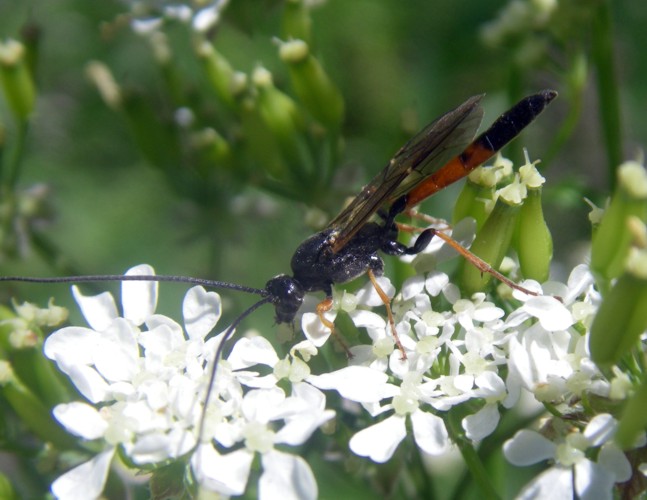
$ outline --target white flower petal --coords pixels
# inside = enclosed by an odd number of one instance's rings
[[[617,428],[617,421],[609,414],[599,414],[594,417],[591,420],[587,425],[584,431],[584,435],[592,446],[600,446],[612,438]]]
[[[423,276],[418,275],[410,278],[406,279],[401,288],[402,299],[406,301],[419,295],[422,294],[425,287],[425,280]]]
[[[581,264],[574,267],[570,274],[567,282],[568,288],[568,293],[562,298],[566,304],[570,304],[586,290],[594,281],[593,276],[588,266],[583,264]]]
[[[86,296],[82,294],[76,285],[73,285],[72,292],[75,300],[79,306],[86,321],[91,328],[100,332],[108,327],[114,318],[120,317],[114,299],[110,293],[106,292],[93,296]]]
[[[517,497],[517,500],[561,499],[570,499],[574,498],[574,494],[572,485],[573,477],[570,468],[552,467],[538,476],[527,485],[524,488]]]
[[[369,280],[356,294],[358,304],[373,307],[378,307],[384,305],[384,303],[371,282]],[[382,276],[375,278],[378,284],[388,297],[392,298],[395,294],[395,288],[387,277]]]
[[[425,283],[425,287],[428,293],[433,297],[438,296],[449,283],[449,279],[448,275],[442,272],[438,271],[433,271],[428,274]]]
[[[302,500],[316,499],[318,494],[317,486],[313,472],[305,460],[298,456],[276,451],[271,451],[262,456],[263,472],[259,481],[259,500],[273,500],[277,499],[288,500]]]
[[[110,382],[123,381],[130,381],[139,370],[139,349],[131,323],[121,318],[117,318],[102,334],[98,347],[94,353],[93,362],[99,373]]]
[[[598,456],[597,461],[601,466],[614,475],[615,482],[626,482],[632,477],[632,467],[624,452],[618,448],[613,442],[603,445]]]
[[[361,327],[378,330],[385,328],[386,322],[384,318],[378,314],[367,310],[357,309],[348,313],[355,326],[359,328]]]
[[[274,387],[269,389],[258,389],[250,391],[245,395],[242,405],[242,411],[247,420],[262,423],[266,423],[275,418],[282,410],[280,406],[286,399],[285,393],[279,387]]]
[[[317,314],[308,312],[303,314],[301,322],[301,327],[303,332],[307,339],[311,341],[316,347],[321,347],[328,339],[332,333],[330,329],[323,324]],[[334,322],[334,314],[331,320],[330,312],[325,314],[326,318]]]
[[[491,434],[496,428],[500,419],[500,415],[496,404],[486,404],[483,408],[476,413],[465,417],[462,421],[462,426],[466,432],[467,437],[473,441],[479,442]]]
[[[540,296],[538,297],[532,297],[526,301],[522,308],[526,312],[532,316],[537,318],[543,328],[550,332],[566,329],[575,323],[569,310],[558,300],[551,296]]]
[[[203,34],[217,24],[220,18],[220,9],[218,3],[202,9],[196,13],[192,23],[193,29]]]
[[[417,444],[423,451],[431,455],[441,455],[449,449],[450,441],[444,422],[440,417],[421,410],[417,410],[411,414],[411,419],[414,437]]]
[[[218,293],[211,291],[207,292],[202,286],[197,286],[190,289],[185,296],[183,303],[183,314],[186,331],[190,339],[204,339],[213,329],[219,320],[221,315],[221,300]]]
[[[125,447],[127,455],[132,459],[135,464],[146,464],[160,462],[169,458],[168,447],[169,449],[169,441],[168,437],[165,433],[157,432],[153,432],[148,434],[139,436],[133,444]]]
[[[524,429],[516,433],[513,438],[505,442],[503,448],[504,454],[507,460],[514,465],[519,466],[527,466],[554,457],[556,447],[554,443],[536,432]]]
[[[274,440],[274,444],[284,444],[292,446],[298,446],[306,442],[320,426],[334,417],[336,413],[332,410],[328,410],[324,412],[305,414],[298,417],[287,420],[284,426],[275,433]]]
[[[267,366],[274,367],[279,359],[271,343],[265,338],[260,336],[249,338],[244,337],[239,339],[234,346],[227,360],[231,366],[231,370],[239,370],[260,364]]]
[[[139,436],[134,444],[124,443],[124,447],[128,456],[137,464],[159,463],[170,458],[175,458],[189,452],[196,444],[195,437],[192,433],[184,429],[175,428],[170,432],[154,432]]]
[[[405,416],[394,415],[357,433],[350,439],[349,446],[354,453],[360,456],[365,456],[378,463],[384,463],[390,459],[400,443],[406,437]]]
[[[612,500],[614,497],[613,492],[614,482],[614,478],[613,474],[606,470],[598,464],[589,460],[585,459],[577,462],[575,465],[574,477],[575,481],[575,488],[578,498],[582,500]]]
[[[505,315],[505,312],[501,309],[492,305],[488,307],[479,307],[474,311],[473,316],[473,320],[480,322],[489,322],[501,318]]]
[[[51,490],[58,500],[85,500],[99,497],[104,489],[105,483],[109,469],[115,450],[112,448],[97,455],[93,459],[78,466],[72,469],[53,482]]]
[[[386,397],[389,392],[387,381],[389,376],[383,372],[362,366],[351,366],[326,374],[309,376],[306,381],[319,388],[325,390],[333,389],[338,391],[344,398],[361,403],[377,402]]]
[[[205,444],[198,447],[191,459],[191,465],[199,484],[210,490],[217,491],[225,495],[240,495],[244,493],[253,459],[255,455],[244,448],[224,455],[219,454],[211,445]]]
[[[93,354],[96,349],[101,336],[93,330],[81,327],[66,327],[52,333],[46,340],[44,344],[44,352],[47,357],[57,362],[61,369],[66,366],[77,365],[90,365],[93,361]]]
[[[81,365],[75,365],[63,370],[70,378],[75,386],[83,396],[91,402],[96,403],[104,401],[108,393],[108,383],[99,374],[94,368]]]
[[[69,432],[88,440],[92,440],[102,437],[105,431],[108,427],[108,423],[104,420],[99,412],[93,407],[85,403],[79,402],[73,402],[66,404],[60,404],[55,407],[52,412],[54,416],[65,428]]]
[[[131,321],[136,325],[141,325],[148,317],[154,313],[157,303],[157,295],[159,283],[155,281],[123,281],[121,287],[121,297],[123,312],[123,317]],[[130,269],[124,274],[130,276],[151,276],[155,274],[154,270],[150,265],[143,264]]]

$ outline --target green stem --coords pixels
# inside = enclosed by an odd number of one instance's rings
[[[445,420],[450,438],[458,447],[471,476],[471,480],[476,483],[478,489],[479,497],[485,499],[498,500],[500,497],[490,479],[490,475],[484,466],[482,461],[474,447],[465,439],[459,422],[455,422],[451,415]],[[454,495],[454,498],[464,498],[466,493],[465,488],[471,481],[462,481]]]
[[[28,130],[28,122],[25,120],[19,120],[16,132],[16,140],[14,145],[8,158],[6,184],[11,191],[13,191],[16,185],[20,175],[20,169],[24,152]]]
[[[602,131],[605,144],[608,164],[608,178],[611,188],[615,184],[616,176],[615,170],[622,160],[622,149],[621,126],[619,98],[619,90],[615,74],[611,6],[611,2],[605,1],[600,3],[592,21],[592,52],[593,60],[597,70],[597,80],[599,95],[599,104],[602,121]]]

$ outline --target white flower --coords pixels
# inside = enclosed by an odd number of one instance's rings
[[[303,459],[274,449],[275,445],[297,446],[303,444],[316,429],[334,416],[334,411],[325,409],[325,395],[318,389],[303,382],[309,375],[309,367],[296,356],[280,365],[293,386],[289,397],[275,385],[282,377],[273,373],[261,376],[253,367],[278,366],[280,360],[267,340],[261,337],[239,339],[228,359],[220,361],[209,405],[203,419],[202,406],[216,349],[223,335],[204,341],[220,317],[220,297],[197,286],[188,291],[183,302],[184,328],[171,319],[154,313],[157,296],[157,282],[127,282],[122,283],[122,318],[111,295],[106,293],[91,297],[84,296],[74,287],[75,296],[90,327],[67,327],[52,333],[45,343],[45,352],[71,380],[90,403],[76,402],[58,405],[53,415],[71,433],[85,440],[102,440],[104,451],[58,478],[51,487],[58,498],[92,498],[101,495],[115,450],[119,447],[132,463],[142,465],[162,463],[192,452],[191,464],[201,486],[228,495],[244,493],[254,453],[261,453],[263,469],[258,489],[265,495],[281,490],[295,498],[316,498],[317,489],[313,474]],[[150,275],[154,272],[148,265],[131,269],[127,274]],[[240,444],[245,447],[229,453],[225,449]]]
[[[534,431],[522,430],[504,444],[503,450],[508,461],[518,466],[526,466],[545,460],[555,460],[555,465],[538,476],[523,489],[519,498],[573,498],[575,492],[578,498],[589,499],[613,498],[613,487],[615,483],[627,481],[631,476],[631,466],[624,454],[611,440],[618,424],[609,414],[599,414],[590,421],[583,432],[574,431],[567,434],[558,442],[554,442]],[[596,461],[589,460],[586,453],[589,448],[600,448]]]
[[[259,483],[259,497],[271,498],[280,490],[285,498],[317,498],[317,488],[313,473],[305,461],[299,457],[275,450],[274,445],[281,444],[296,446],[305,442],[318,427],[334,416],[334,412],[325,409],[325,396],[317,389],[307,384],[294,384],[292,397],[286,397],[280,388],[252,390],[245,395],[240,406],[240,416],[235,419],[235,425],[228,426],[231,442],[244,442],[245,448],[222,455],[213,445],[207,443],[200,445],[191,460],[192,467],[200,483],[206,487],[226,495],[238,495],[244,493],[255,452],[261,454],[263,470]],[[276,426],[282,420],[282,426]]]

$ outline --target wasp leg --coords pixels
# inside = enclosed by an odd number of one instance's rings
[[[429,228],[422,231],[413,245],[409,247],[395,240],[391,240],[383,243],[380,249],[386,254],[395,256],[406,255],[414,255],[419,253],[425,249],[437,232],[434,228]]]
[[[324,314],[332,309],[333,303],[332,290],[326,292],[326,298],[316,306],[316,312],[321,323],[331,331],[331,334],[341,346],[346,353],[349,359],[353,357],[348,346],[340,334],[336,332],[334,323],[326,318]]]
[[[511,288],[532,296],[539,296],[539,293],[526,289],[503,275],[486,262],[464,247],[458,242],[444,233],[438,231],[436,234],[474,266],[483,273],[488,273]]]
[[[392,333],[396,344],[401,353],[401,359],[406,361],[407,357],[404,348],[401,343],[395,327],[395,323],[390,304],[390,300],[388,296],[380,286],[372,269],[368,269],[367,274],[371,282],[382,301],[386,309],[389,323],[391,327]]]

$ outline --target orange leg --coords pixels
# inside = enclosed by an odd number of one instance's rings
[[[390,299],[384,291],[377,282],[376,278],[372,270],[370,268],[367,272],[367,274],[376,291],[380,297],[383,302],[386,309],[389,322],[391,326],[393,336],[396,344],[401,353],[401,359],[406,361],[407,357],[404,348],[401,343],[398,335],[396,331],[395,324],[392,312],[390,305]]]
[[[539,296],[539,293],[529,290],[517,284],[496,270],[486,262],[464,247],[454,239],[440,231],[436,231],[434,234],[442,239],[462,256],[483,273],[484,272],[489,273],[497,279],[511,288],[518,290],[528,295]]]
[[[434,235],[440,238],[473,265],[483,273],[489,273],[501,282],[512,288],[520,291],[528,295],[539,296],[540,294],[522,287],[499,272],[486,262],[464,247],[457,241],[443,232],[439,229],[434,229]],[[423,231],[420,228],[407,224],[397,223],[398,229],[407,232],[414,232]],[[447,225],[448,229],[451,226]]]
[[[316,312],[322,324],[330,330],[332,335],[340,344],[346,353],[349,358],[352,358],[353,356],[349,349],[347,345],[341,336],[336,334],[334,323],[329,320],[325,318],[324,313],[330,311],[333,305],[333,301],[332,297],[327,297],[316,306]]]
[[[451,227],[446,220],[436,218],[424,213],[419,212],[415,209],[412,208],[405,211],[406,215],[411,218],[420,220],[429,225],[444,226],[438,229],[443,230],[448,229]],[[408,227],[413,227],[412,225]]]

